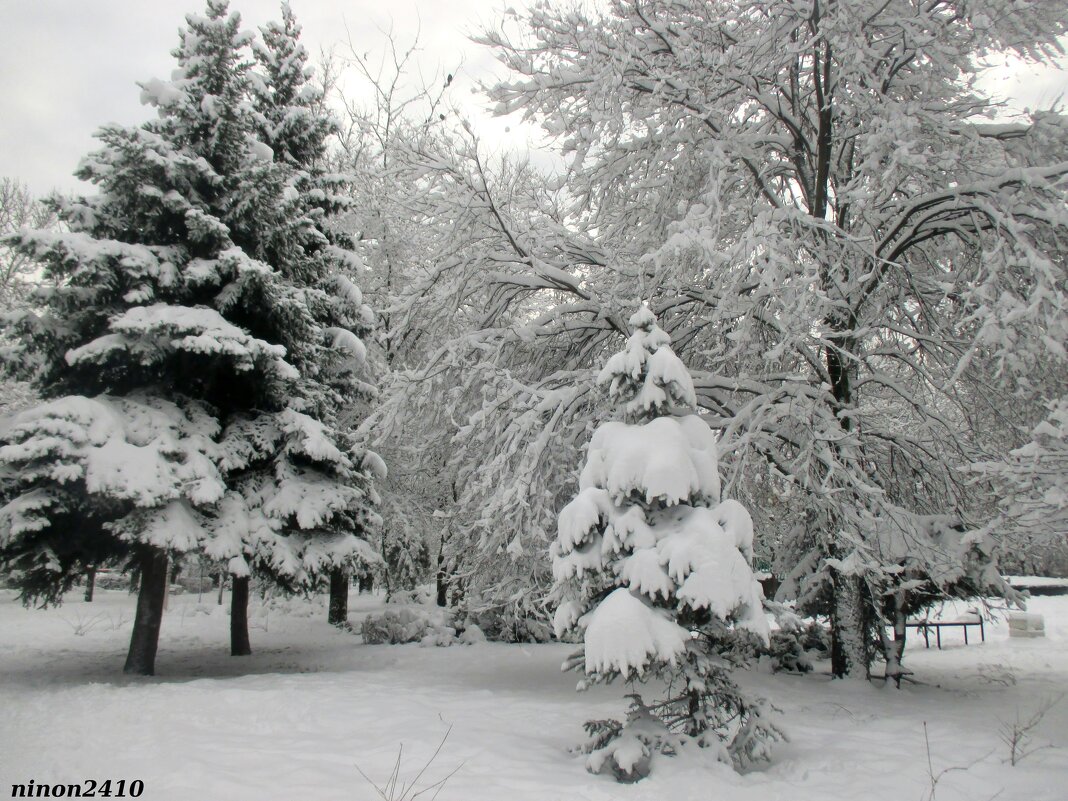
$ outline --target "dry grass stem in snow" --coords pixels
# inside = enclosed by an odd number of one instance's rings
[[[999,737],[1009,748],[1010,754],[1007,760],[1014,767],[1024,758],[1038,751],[1056,747],[1051,743],[1040,745],[1034,745],[1032,732],[1040,724],[1047,713],[1063,699],[1064,695],[1054,697],[1047,697],[1030,717],[1021,721],[1019,709],[1013,722],[1002,722],[999,728]]]
[[[448,780],[462,768],[464,763],[457,766],[441,779],[421,789],[415,789],[419,781],[436,759],[441,751],[452,730],[451,725],[431,756],[410,782],[406,784],[400,780],[400,772],[402,763],[403,743],[399,746],[397,756],[391,773],[385,784],[381,786],[377,784],[356,764],[356,769],[365,780],[372,786],[383,801],[412,801],[430,791],[434,791],[431,800],[435,799]]]

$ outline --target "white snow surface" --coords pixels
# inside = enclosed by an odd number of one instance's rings
[[[567,750],[585,738],[580,725],[587,719],[623,716],[625,685],[598,686],[576,695],[573,676],[558,669],[574,645],[371,646],[326,624],[325,597],[307,601],[253,600],[251,608],[252,657],[228,657],[226,604],[216,607],[213,595],[173,595],[164,614],[156,678],[134,679],[121,675],[135,599],[123,590],[99,590],[91,605],[73,591],[59,610],[24,609],[9,590],[0,591],[0,775],[5,787],[20,782],[72,783],[89,778],[142,779],[150,801],[225,799],[229,801],[375,801],[379,797],[357,770],[384,786],[402,746],[400,778],[409,783],[452,728],[440,752],[417,784],[421,789],[456,771],[438,794],[438,801],[845,801],[921,800],[931,790],[927,759],[938,776],[938,801],[1062,801],[1068,781],[1068,700],[1053,706],[1033,732],[1036,745],[1052,744],[1012,766],[996,730],[1019,716],[1025,719],[1068,686],[1068,597],[1034,597],[1028,608],[1045,616],[1046,638],[1008,640],[1005,621],[988,623],[986,643],[963,645],[963,636],[943,631],[943,650],[924,650],[921,638],[910,637],[905,658],[917,681],[900,689],[856,681],[830,681],[826,661],[806,677],[735,671],[746,690],[767,697],[780,707],[791,741],[777,747],[770,765],[741,775],[716,761],[712,749],[654,758],[652,776],[634,785],[618,785],[611,777],[586,773],[584,757]],[[352,594],[350,619],[356,624],[383,602],[377,597]],[[948,605],[942,614],[951,619],[972,604]]]
[[[1005,578],[1011,586],[1024,588],[1031,587],[1068,587],[1068,578],[1045,577],[1025,576],[1005,576]]]

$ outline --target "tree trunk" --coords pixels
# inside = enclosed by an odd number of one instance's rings
[[[231,613],[230,625],[231,641],[231,656],[238,656],[250,655],[251,651],[248,626],[248,611],[250,576],[239,577],[235,575],[232,580]]]
[[[832,677],[838,679],[847,677],[848,672],[848,665],[842,643],[842,633],[834,613],[832,613],[830,620],[831,650],[831,671]]]
[[[436,600],[437,606],[444,608],[448,606],[448,592],[450,584],[445,555],[444,546],[450,535],[450,523],[447,523],[441,532],[439,542],[439,551],[437,561],[436,586]],[[454,505],[459,502],[459,493],[457,483],[453,481],[451,487],[452,500]]]
[[[830,614],[832,674],[835,678],[843,678],[848,675],[869,677],[871,658],[869,638],[870,619],[861,590],[861,578],[842,574],[836,569],[831,569],[831,589],[832,593]],[[833,333],[828,337],[829,342],[825,348],[825,360],[834,400],[832,408],[844,432],[849,433],[853,428],[851,412],[854,399],[852,389],[851,371],[846,354],[852,352],[855,344],[851,335],[856,321],[839,311],[832,311],[825,321]],[[829,557],[840,558],[838,542],[832,528],[828,533],[830,538]],[[830,268],[823,268],[821,283],[829,291],[833,286]],[[835,443],[834,447],[840,454],[844,446]]]
[[[137,606],[129,650],[123,673],[138,675],[154,675],[154,666],[167,586],[167,555],[165,551],[149,546],[141,546],[139,558],[140,566],[140,577]]]
[[[97,566],[91,566],[87,569],[86,578],[86,584],[84,596],[85,602],[92,602],[94,597],[95,585],[97,570]]]
[[[832,674],[836,679],[848,676],[869,678],[871,659],[869,615],[861,589],[861,579],[856,576],[834,573],[831,621],[832,655]]]
[[[218,584],[217,605],[222,605],[225,586],[225,573],[220,571],[218,575]]]
[[[443,550],[439,550],[438,559],[438,567],[436,577],[436,602],[439,607],[447,607],[447,592],[448,588],[447,575]]]
[[[342,627],[348,625],[348,599],[350,580],[348,572],[340,567],[333,567],[330,573],[330,589],[328,615],[328,621],[331,625]]]
[[[904,591],[898,590],[893,597],[893,637],[892,641],[886,634],[885,627],[880,625],[880,634],[886,666],[885,675],[887,680],[893,680],[899,689],[903,677],[911,673],[902,666],[903,653],[905,646],[907,628],[906,621]]]

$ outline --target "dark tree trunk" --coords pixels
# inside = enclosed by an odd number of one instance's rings
[[[251,651],[248,624],[248,608],[250,580],[249,576],[234,576],[232,580],[231,613],[230,627],[231,639],[231,656],[237,656],[251,655]]]
[[[87,569],[86,578],[86,584],[84,596],[85,602],[92,602],[94,597],[95,585],[97,570],[97,566],[91,566]]]
[[[333,567],[330,573],[330,589],[328,613],[328,622],[332,625],[342,627],[348,625],[348,598],[350,579],[348,572],[344,569],[339,567]]]
[[[848,673],[849,667],[844,645],[843,624],[839,617],[840,611],[838,601],[841,578],[836,571],[832,571],[832,580],[831,585],[832,589],[831,606],[829,613],[829,623],[831,646],[831,673],[833,678],[844,678]]]
[[[836,622],[832,616],[830,629],[831,637],[831,671],[832,677],[838,679],[845,678],[848,673],[848,665],[842,644],[841,631],[836,627]]]
[[[142,546],[139,554],[140,576],[138,598],[130,645],[123,673],[139,675],[154,675],[154,666],[167,586],[167,553],[151,546]]]
[[[443,548],[444,540],[439,547],[439,552],[437,560],[436,587],[436,604],[440,607],[447,607],[447,594],[448,588],[447,573],[445,565],[445,557]]]

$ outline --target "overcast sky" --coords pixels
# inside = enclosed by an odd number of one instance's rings
[[[204,0],[0,0],[0,175],[23,179],[37,196],[56,188],[66,191],[78,185],[72,174],[80,159],[97,145],[91,134],[105,123],[137,124],[155,112],[140,105],[138,83],[154,77],[168,78],[174,67],[173,51],[186,13],[203,11]],[[462,59],[464,65],[453,91],[466,106],[478,100],[467,91],[476,79],[491,76],[496,64],[489,53],[466,38],[497,17],[504,0],[291,0],[290,4],[304,30],[302,39],[316,61],[320,47],[341,46],[350,39],[360,52],[376,52],[384,40],[383,31],[392,27],[400,43],[410,44],[418,32],[423,68],[428,78],[441,69],[451,72]],[[240,12],[246,29],[280,17],[280,0],[231,0],[231,9]],[[510,0],[509,5],[522,7],[527,2]]]
[[[187,12],[204,8],[201,0],[0,0],[0,175],[23,179],[37,196],[56,188],[67,191],[78,184],[71,175],[81,157],[96,146],[91,134],[104,123],[137,124],[152,112],[140,105],[136,83],[154,77],[168,77],[175,64],[169,52],[177,45],[177,32]],[[401,42],[410,42],[419,30],[423,66],[429,78],[439,67],[451,72],[462,58],[465,65],[454,90],[465,105],[478,102],[466,92],[476,79],[489,77],[495,63],[487,51],[468,42],[467,36],[498,17],[503,0],[290,0],[304,31],[304,42],[312,53],[350,39],[361,52],[374,52],[383,42],[382,30],[392,27]],[[1068,99],[1068,72],[1016,66],[991,74],[988,86],[1012,100],[1014,108],[1045,106],[1062,96]],[[278,0],[232,0],[231,8],[240,11],[247,28],[280,17]],[[487,140],[505,143],[503,122],[488,123],[484,118],[477,121]],[[509,0],[511,6],[529,5],[529,0]]]

